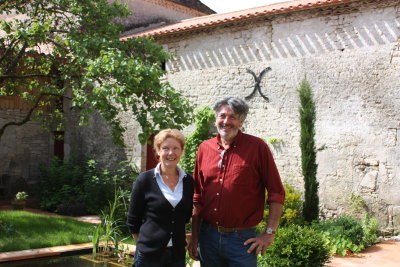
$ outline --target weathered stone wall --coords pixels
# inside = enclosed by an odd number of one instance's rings
[[[399,1],[358,1],[354,3],[271,16],[254,21],[210,29],[206,31],[186,34],[157,40],[177,55],[168,65],[168,79],[174,87],[183,92],[196,106],[211,105],[217,98],[230,95],[244,98],[252,93],[255,82],[246,69],[254,71],[257,75],[268,66],[272,69],[264,75],[260,84],[262,92],[268,97],[269,102],[262,98],[258,92],[248,101],[251,106],[251,112],[245,124],[245,131],[268,140],[272,137],[284,140],[271,146],[282,177],[302,191],[301,161],[299,143],[299,103],[297,90],[302,79],[306,76],[313,89],[317,109],[316,140],[318,152],[318,175],[322,216],[333,216],[350,211],[352,193],[363,198],[369,211],[378,216],[382,229],[400,231],[400,144],[400,41],[400,10]]]
[[[52,134],[42,129],[39,123],[29,122],[21,126],[11,126],[6,129],[0,143],[0,199],[8,199],[12,197],[10,194],[17,190],[26,190],[32,189],[32,185],[36,183],[39,175],[39,165],[42,163],[48,163],[53,152],[54,143]],[[0,126],[11,121],[21,121],[28,112],[24,110],[0,108]],[[18,188],[22,186],[28,188]]]
[[[73,111],[68,111],[67,117],[65,136],[65,153],[67,158],[75,157],[81,160],[85,160],[94,159],[97,163],[99,168],[106,169],[114,169],[118,167],[118,163],[127,160],[134,163],[138,168],[143,170],[146,162],[145,148],[140,143],[137,137],[139,133],[140,129],[139,125],[132,115],[128,113],[121,114],[122,123],[126,130],[124,137],[125,147],[118,146],[113,143],[110,128],[107,123],[97,112],[90,117],[89,126],[79,126],[79,120],[77,115]]]

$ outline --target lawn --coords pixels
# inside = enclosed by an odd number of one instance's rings
[[[93,224],[82,222],[69,218],[54,216],[47,216],[35,214],[24,211],[0,211],[0,252],[14,251],[47,247],[91,242],[91,238],[94,228]]]

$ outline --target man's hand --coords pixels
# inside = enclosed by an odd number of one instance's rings
[[[198,259],[199,261],[198,248],[198,242],[197,238],[193,238],[193,235],[189,242],[187,249],[189,253],[189,256],[193,259],[197,261]]]
[[[275,236],[274,234],[267,234],[265,233],[260,235],[255,237],[256,238],[251,238],[245,241],[244,244],[245,245],[249,245],[247,244],[253,243],[250,247],[247,252],[249,253],[253,253],[251,252],[255,251],[255,255],[257,255],[261,253],[261,255],[264,255],[266,251],[267,248],[273,243]]]

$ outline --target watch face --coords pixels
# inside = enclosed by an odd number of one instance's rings
[[[266,231],[267,234],[273,234],[275,231],[274,232],[272,228],[267,228]]]

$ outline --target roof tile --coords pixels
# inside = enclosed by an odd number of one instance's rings
[[[289,12],[298,11],[311,8],[315,8],[344,3],[353,2],[358,0],[297,0],[264,6],[227,13],[199,17],[183,20],[179,23],[162,26],[161,27],[138,33],[126,36],[120,39],[127,39],[140,36],[144,37],[149,36],[155,37],[159,36],[172,34],[199,29],[215,26],[232,22],[235,22],[264,16]]]

